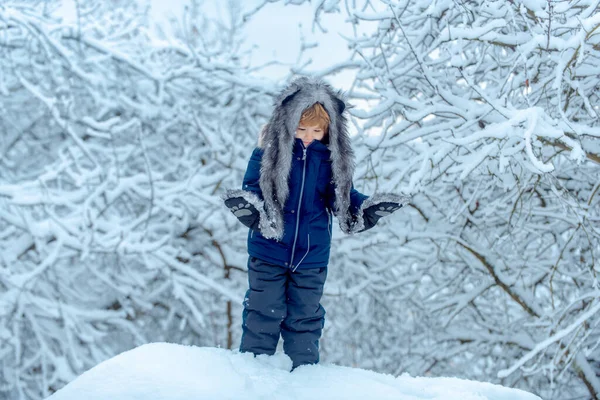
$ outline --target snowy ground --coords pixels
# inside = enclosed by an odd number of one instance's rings
[[[154,342],[123,353],[94,367],[51,396],[46,400],[121,400],[142,399],[146,400],[233,399],[253,400],[258,399],[284,399],[301,400],[334,399],[455,400],[540,400],[540,398],[527,392],[490,384],[451,378],[413,378],[407,375],[395,377],[364,370],[330,365],[318,365],[302,366],[290,374],[291,360],[283,354],[256,357],[224,349],[194,347]]]

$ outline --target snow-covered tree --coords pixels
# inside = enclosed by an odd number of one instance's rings
[[[565,2],[549,1],[379,1],[353,2],[330,1],[313,4],[317,21],[327,12],[345,12],[358,31],[365,24],[378,23],[371,35],[359,34],[347,39],[353,56],[327,71],[356,68],[356,79],[351,94],[358,106],[352,110],[359,132],[356,142],[359,156],[357,187],[367,193],[378,191],[405,191],[414,195],[410,210],[367,236],[339,239],[337,251],[332,254],[332,276],[336,284],[329,294],[331,320],[324,347],[332,359],[396,373],[451,375],[489,380],[529,389],[545,398],[561,399],[575,395],[600,397],[600,382],[598,378],[600,303],[597,275],[600,255],[600,181],[599,71],[600,53],[600,9],[596,1]]]
[[[246,277],[242,235],[232,235],[230,231],[241,230],[216,195],[222,187],[231,186],[245,166],[244,154],[255,145],[260,120],[266,118],[272,86],[249,75],[246,55],[239,50],[241,17],[230,1],[231,23],[215,23],[190,9],[181,23],[164,30],[152,29],[146,7],[135,2],[95,1],[77,2],[76,16],[70,20],[56,17],[60,2],[16,2],[0,5],[0,297],[0,394],[15,400],[43,398],[89,368],[122,351],[152,341],[231,347],[238,341],[239,316]]]
[[[324,303],[328,313],[321,347],[323,360],[399,374],[451,376],[492,381],[527,389],[547,399],[600,396],[598,259],[600,255],[600,169],[599,88],[600,14],[597,2],[520,1],[294,0],[284,4],[313,6],[315,32],[328,30],[327,13],[343,13],[356,34],[347,38],[351,54],[348,60],[334,60],[320,75],[352,70],[357,77],[349,93],[358,166],[354,185],[364,193],[404,191],[413,195],[412,205],[366,233],[347,238],[336,230]],[[269,113],[276,84],[253,77],[241,45],[243,23],[277,1],[265,0],[242,12],[240,2],[230,1],[228,21],[206,19],[198,1],[191,1],[184,18],[164,27],[152,24],[146,2],[76,0],[76,13],[69,21],[55,17],[59,1],[9,1],[0,6],[0,393],[19,399],[37,399],[62,386],[84,370],[122,351],[152,340],[233,348],[238,345],[242,295],[245,289],[245,229],[225,211],[218,196],[224,188],[239,186],[251,150]],[[306,65],[293,71],[307,73]]]

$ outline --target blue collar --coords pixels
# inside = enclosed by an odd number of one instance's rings
[[[329,158],[330,154],[330,150],[326,145],[321,142],[317,140],[314,140],[306,147],[309,152],[316,154],[321,157],[325,158],[325,157]],[[295,138],[294,148],[294,152],[298,152],[302,153],[305,146],[300,138]]]

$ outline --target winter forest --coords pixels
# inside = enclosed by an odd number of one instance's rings
[[[350,103],[349,118],[356,157],[355,187],[363,193],[402,192],[413,196],[410,205],[364,234],[348,236],[335,227],[323,305],[328,312],[321,344],[321,361],[397,375],[460,377],[524,389],[549,400],[600,399],[600,48],[600,0],[229,0],[221,2],[219,16],[204,12],[202,0],[188,0],[180,18],[154,30],[149,0],[75,0],[75,18],[63,18],[60,0],[0,0],[0,399],[31,400],[47,397],[85,371],[110,357],[148,342],[164,342],[235,349],[239,346],[242,300],[247,284],[246,228],[231,215],[218,196],[227,188],[238,188],[259,132],[271,113],[273,95],[297,74],[320,76],[343,89]],[[245,26],[266,13],[276,20],[275,7],[311,10],[302,30],[310,32],[292,64],[274,59],[259,66],[251,62],[253,50],[244,33]],[[327,24],[331,18],[342,21],[345,58],[327,60],[327,67],[316,67],[309,54],[324,34],[338,28]],[[266,72],[274,66],[285,70],[283,78]]]

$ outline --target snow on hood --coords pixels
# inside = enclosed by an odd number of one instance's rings
[[[254,358],[251,354],[216,348],[196,347],[165,343],[154,343],[144,345],[116,356],[87,371],[46,400],[121,400],[142,399],[146,400],[235,399],[245,400],[272,399],[317,400],[351,399],[438,400],[541,400],[537,396],[523,391],[486,383],[450,378],[414,378],[405,374],[399,377],[358,369],[325,364],[301,366],[290,374],[291,361],[286,355],[279,353],[273,356],[259,356]]]

